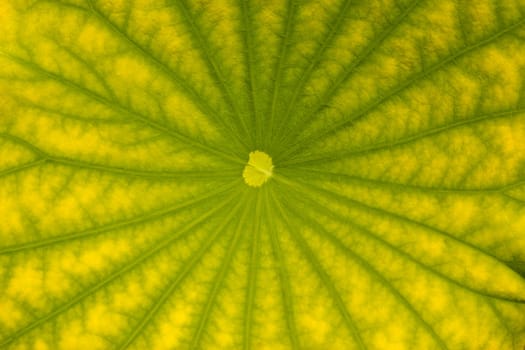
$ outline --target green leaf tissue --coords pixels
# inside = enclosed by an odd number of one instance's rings
[[[1,0],[0,9],[0,350],[288,350],[523,350],[525,342],[525,0]]]

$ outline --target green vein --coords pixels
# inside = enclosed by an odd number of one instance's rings
[[[77,173],[73,171],[67,171],[63,178],[61,178],[60,182],[60,186],[55,189],[52,195],[45,199],[51,203],[56,203],[60,197],[67,198],[72,193],[67,191],[68,189],[75,178]],[[109,180],[104,187],[98,193],[106,194],[108,189],[107,186],[111,186]],[[78,207],[82,210],[84,207],[80,200],[77,201]],[[83,211],[85,212],[87,218],[91,219],[91,215],[90,215],[88,210]],[[33,232],[37,232],[40,230],[33,230]],[[95,223],[94,220],[90,222]],[[55,170],[54,168],[50,170]]]
[[[251,34],[253,30],[250,21],[249,0],[239,0],[240,4],[242,33],[243,33],[242,37],[244,42],[245,50],[244,48],[247,73],[247,79],[249,94],[249,103],[251,111],[251,115],[250,115],[252,126],[256,129],[255,132],[254,146],[258,146],[259,131],[261,127],[260,122],[261,118],[258,117],[258,108],[256,88],[256,79],[254,70],[253,45],[253,41]]]
[[[349,66],[343,72],[323,95],[316,106],[307,108],[310,112],[306,115],[302,121],[303,128],[299,132],[305,129],[315,117],[319,114],[321,110],[335,95],[344,84],[356,71],[361,65],[394,31],[403,21],[416,7],[421,0],[413,0],[407,7],[403,9],[393,22],[388,25],[387,28],[371,41]],[[295,133],[292,137],[288,137],[290,141],[295,140],[299,134]]]
[[[327,49],[332,43],[341,29],[345,19],[352,0],[345,0],[335,19],[329,22],[334,23],[330,28],[328,34],[316,51],[312,57],[308,66],[304,72],[301,75],[297,84],[291,88],[292,94],[290,99],[287,103],[287,107],[281,118],[282,122],[278,122],[276,126],[276,130],[280,130],[281,127],[285,128],[287,122],[290,115],[295,108],[299,93],[303,91],[304,87],[311,75],[317,67],[320,62],[322,57]],[[272,134],[272,138],[271,141],[273,141],[275,135]]]
[[[233,118],[237,128],[241,132],[245,133],[248,141],[252,136],[249,131],[249,127],[246,123],[233,97],[234,95],[226,82],[227,81],[213,57],[209,49],[211,45],[202,34],[198,27],[196,22],[189,10],[185,0],[170,0],[169,2],[177,5],[185,20],[190,33],[194,39],[194,43],[203,55],[206,63],[212,75],[213,79],[219,87],[224,98],[227,104],[232,110],[236,117]],[[247,144],[244,142],[247,152],[253,143],[253,140]]]
[[[126,32],[120,28],[107,17],[93,4],[93,0],[87,0],[90,6],[90,10],[97,16],[105,26],[122,38],[128,43],[144,57],[150,61],[156,66],[180,88],[203,113],[205,115],[211,117],[216,124],[223,128],[228,130],[230,132],[226,136],[231,135],[240,146],[246,146],[241,138],[239,138],[237,133],[235,133],[230,125],[224,122],[224,118],[208,104],[205,98],[200,95],[193,87],[187,83],[185,78],[182,77],[164,62],[162,61],[142,46]]]
[[[312,251],[310,247],[301,235],[296,230],[293,224],[290,223],[280,203],[272,193],[272,197],[274,204],[278,211],[280,219],[284,222],[289,231],[291,237],[297,244],[310,264],[325,286],[330,294],[338,311],[339,311],[355,342],[359,349],[366,350],[367,348],[362,339],[356,324],[349,312],[344,301],[335,286],[331,278],[327,273]]]
[[[26,163],[14,166],[10,168],[0,170],[0,178],[3,177],[18,173],[26,170],[31,169],[44,164],[46,160],[44,159],[37,159]]]
[[[249,206],[245,197],[238,203],[244,206],[241,217],[237,222],[237,227],[231,242],[221,264],[219,271],[215,277],[205,305],[203,310],[200,314],[199,320],[192,337],[190,349],[198,349],[202,340],[204,330],[208,322],[209,322],[213,306],[214,306],[220,290],[223,285],[232,260],[243,237],[242,232],[242,226],[246,219],[249,209],[248,211]]]
[[[516,197],[507,193],[506,193],[501,194],[506,198],[516,203],[519,203],[521,205],[525,205],[525,200]]]
[[[505,265],[513,271],[518,274],[523,278],[525,278],[525,262],[523,259],[521,262],[519,258],[512,258],[514,259],[502,261]]]
[[[136,177],[158,179],[173,179],[177,178],[188,179],[204,179],[231,178],[238,177],[240,171],[236,168],[232,168],[205,170],[179,170],[175,171],[171,170],[140,170],[122,167],[104,165],[86,162],[70,158],[56,157],[49,157],[45,160],[49,162],[55,163],[66,166],[116,174],[124,175],[130,177]]]
[[[72,114],[61,110],[58,110],[34,103],[34,102],[19,95],[9,94],[10,98],[14,101],[21,106],[31,109],[59,116],[63,118],[77,121],[93,125],[110,124],[117,124],[124,125],[132,122],[128,119],[120,118],[109,118],[87,117],[83,117],[79,115]]]
[[[469,30],[472,31],[472,28],[468,29],[466,27],[466,23],[469,21],[465,18],[467,13],[467,9],[468,10],[465,6],[466,3],[462,2],[463,1],[458,1],[456,4],[456,9],[455,14],[457,18],[457,24],[460,32],[461,38],[464,44],[468,45],[469,39],[469,35],[468,37]]]
[[[46,159],[47,158],[47,154],[39,148],[34,145],[26,140],[18,136],[5,132],[0,132],[0,138],[3,138],[21,146],[31,151],[36,156],[37,156],[42,159]]]
[[[156,179],[173,179],[178,178],[190,179],[230,178],[237,177],[239,172],[238,168],[229,168],[205,170],[180,170],[176,171],[170,170],[144,170],[98,164],[70,158],[50,155],[36,146],[24,139],[14,135],[0,132],[0,138],[5,138],[29,149],[41,157],[34,161],[12,168],[0,171],[0,177],[39,165],[47,163],[53,163],[65,166],[122,175],[129,177],[136,177]]]
[[[341,120],[327,128],[318,132],[314,137],[308,137],[300,139],[295,139],[294,145],[279,157],[284,158],[292,155],[301,150],[305,143],[312,143],[318,140],[323,139],[345,127],[354,123],[365,116],[391,98],[397,96],[403,91],[422,79],[448,65],[456,62],[457,59],[475,50],[490,44],[499,38],[515,29],[519,28],[525,22],[525,18],[522,19],[503,29],[496,32],[475,44],[469,45],[447,56],[430,66],[410,76],[409,78],[386,93],[381,95],[363,108],[345,117]]]
[[[513,110],[498,111],[471,117],[453,122],[448,124],[428,129],[415,134],[402,137],[397,140],[382,142],[355,149],[345,149],[309,155],[306,157],[297,157],[288,161],[283,161],[281,166],[286,166],[306,163],[313,164],[320,164],[348,157],[364,155],[413,143],[422,139],[449,131],[458,128],[470,126],[474,124],[490,121],[502,118],[520,116],[521,113],[525,113],[525,108],[517,108]]]
[[[43,4],[55,6],[59,6],[73,10],[85,12],[86,8],[80,6],[72,3],[69,3],[57,0],[39,0],[39,1],[31,3],[31,4],[27,6],[27,10],[33,10],[39,5],[43,5]]]
[[[128,5],[125,11],[124,18],[122,21],[122,27],[125,29],[129,29],[129,25],[132,15],[132,9],[134,9],[136,5],[136,1],[134,0],[126,0],[128,1],[127,3]]]
[[[283,65],[284,62],[287,57],[287,53],[289,45],[289,40],[292,35],[292,31],[297,5],[296,0],[287,0],[286,16],[284,26],[284,32],[282,35],[278,56],[275,69],[275,75],[273,78],[272,94],[270,106],[270,118],[267,127],[270,133],[269,135],[265,135],[265,139],[272,140],[274,135],[274,120],[276,116],[277,102],[279,95],[279,91],[282,85]]]
[[[294,314],[293,296],[291,288],[291,283],[286,265],[285,257],[282,251],[275,226],[274,224],[269,224],[268,227],[273,256],[276,260],[282,294],[282,300],[284,308],[284,312],[286,320],[286,324],[292,347],[295,350],[301,349],[301,345],[298,334]],[[265,200],[267,219],[269,223],[272,223],[275,219],[275,215],[271,216],[271,206],[267,195]]]
[[[156,243],[149,249],[133,259],[129,262],[95,284],[82,290],[82,291],[66,302],[57,307],[52,311],[43,316],[36,319],[25,326],[18,329],[9,335],[4,339],[0,341],[0,347],[7,347],[24,335],[48,321],[67,311],[89,296],[100,290],[112,282],[135,268],[139,265],[165,248],[169,247],[171,243],[181,238],[187,234],[192,232],[202,224],[207,222],[211,217],[229,204],[232,196],[222,204],[210,210],[203,215],[195,218],[177,233],[170,236]]]
[[[176,272],[175,278],[156,300],[126,338],[124,342],[119,345],[117,349],[122,350],[127,349],[133,342],[145,329],[151,322],[160,309],[172,295],[173,293],[194,269],[208,251],[218,239],[239,209],[240,205],[244,201],[240,200],[237,204],[222,220],[216,229],[214,234],[209,237],[199,250],[193,254],[190,259],[183,264],[181,270]],[[191,349],[195,349],[197,347],[191,347]]]
[[[116,100],[117,96],[106,80],[102,74],[96,70],[93,63],[88,61],[70,48],[58,42],[52,38],[47,38],[54,42],[60,49],[64,51],[75,60],[81,64],[83,68],[91,74],[99,83],[103,88],[106,93],[110,99]]]
[[[346,203],[351,206],[361,208],[365,211],[378,214],[380,216],[386,216],[414,226],[422,228],[427,232],[433,232],[459,244],[482,255],[499,263],[504,263],[497,257],[487,251],[438,228],[429,225],[387,210],[382,208],[371,206],[362,202],[343,196],[335,192],[317,186],[310,183],[306,186],[296,181],[289,181],[281,178],[281,182],[297,193],[302,194],[309,193],[312,198],[309,202],[312,206],[315,206],[318,210],[322,210],[322,206],[318,202],[318,195],[320,194],[333,199],[339,203]],[[494,298],[517,303],[525,303],[525,299],[513,298],[508,298],[496,295],[486,294],[488,296]],[[317,195],[313,193],[315,191]],[[306,199],[300,199],[303,201]]]
[[[244,313],[243,318],[244,322],[243,333],[243,349],[246,350],[251,349],[253,314],[253,309],[256,292],[257,274],[259,267],[259,259],[261,220],[261,204],[263,197],[266,197],[265,187],[261,191],[257,191],[256,196],[257,197],[255,206],[253,230],[253,234],[251,238],[249,264],[248,262],[247,283]]]
[[[287,207],[290,213],[295,217],[299,218],[311,228],[313,228],[312,232],[314,232],[323,238],[327,239],[348,257],[357,264],[367,273],[371,275],[386,289],[398,300],[416,319],[416,320],[422,324],[424,329],[429,333],[436,343],[441,349],[448,349],[443,339],[439,335],[428,321],[424,319],[422,315],[416,310],[414,306],[391,282],[364,259],[351,249],[344,244],[341,240],[328,231],[325,227],[321,225],[310,216],[300,215],[288,205]]]
[[[5,255],[27,250],[40,248],[97,235],[107,232],[142,224],[163,218],[167,216],[193,207],[204,202],[209,203],[210,199],[214,198],[231,191],[236,184],[234,183],[227,186],[223,186],[213,191],[206,191],[174,205],[167,206],[166,208],[155,210],[136,216],[132,218],[102,225],[81,231],[69,233],[54,237],[46,238],[42,238],[37,241],[23,243],[0,247],[0,255]]]
[[[324,215],[341,224],[350,226],[354,229],[353,233],[357,233],[364,237],[365,239],[370,240],[392,251],[396,254],[434,275],[450,284],[456,286],[473,294],[481,297],[488,302],[493,299],[509,303],[518,303],[525,304],[525,299],[514,299],[503,296],[492,294],[488,292],[473,288],[456,280],[451,278],[432,267],[421,262],[405,251],[376,234],[371,231],[365,226],[359,224],[354,220],[344,220],[336,215],[335,212],[330,210],[324,206],[318,204],[314,198],[306,198],[301,195],[300,200],[308,202],[311,205],[316,208],[316,213],[322,213]],[[299,200],[299,198],[295,196],[296,200]]]
[[[500,194],[514,187],[525,185],[525,180],[514,182],[510,184],[498,187],[476,188],[462,188],[440,187],[423,186],[410,184],[400,183],[353,175],[337,172],[332,172],[322,169],[302,167],[296,167],[292,168],[280,168],[280,173],[293,175],[294,174],[304,177],[314,177],[325,178],[329,180],[333,180],[335,179],[348,182],[366,183],[370,184],[379,185],[390,189],[393,188],[404,190],[419,191],[424,192],[447,193],[476,194]]]
[[[492,300],[488,300],[487,303],[494,315],[498,320],[499,322],[510,336],[513,340],[514,346],[515,344],[515,340],[516,332],[511,330],[508,325],[506,321],[501,313],[494,304]]]
[[[30,62],[16,56],[11,55],[1,51],[0,54],[19,64],[70,88],[102,104],[103,105],[130,116],[134,119],[153,129],[161,132],[170,137],[174,140],[183,144],[187,144],[228,161],[244,165],[245,162],[238,156],[196,140],[177,131],[169,127],[162,125],[132,109],[128,106],[123,105],[114,100],[110,100],[87,88],[54,73],[46,70],[32,62]]]

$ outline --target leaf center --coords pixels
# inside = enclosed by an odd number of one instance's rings
[[[273,167],[272,160],[270,156],[264,152],[256,150],[257,151],[250,152],[248,162],[245,167],[243,173],[243,177],[246,184],[252,187],[260,187],[272,176],[273,172]]]

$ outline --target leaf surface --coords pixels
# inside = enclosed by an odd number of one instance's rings
[[[8,0],[0,2],[0,349],[464,349],[524,349],[525,340],[525,3],[520,0],[372,0],[299,1],[295,0],[56,0]]]

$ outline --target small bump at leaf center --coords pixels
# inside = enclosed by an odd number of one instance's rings
[[[260,187],[272,176],[273,172],[273,167],[272,160],[270,156],[264,152],[256,150],[257,151],[250,152],[248,162],[245,167],[243,173],[243,177],[246,184],[252,187]]]

